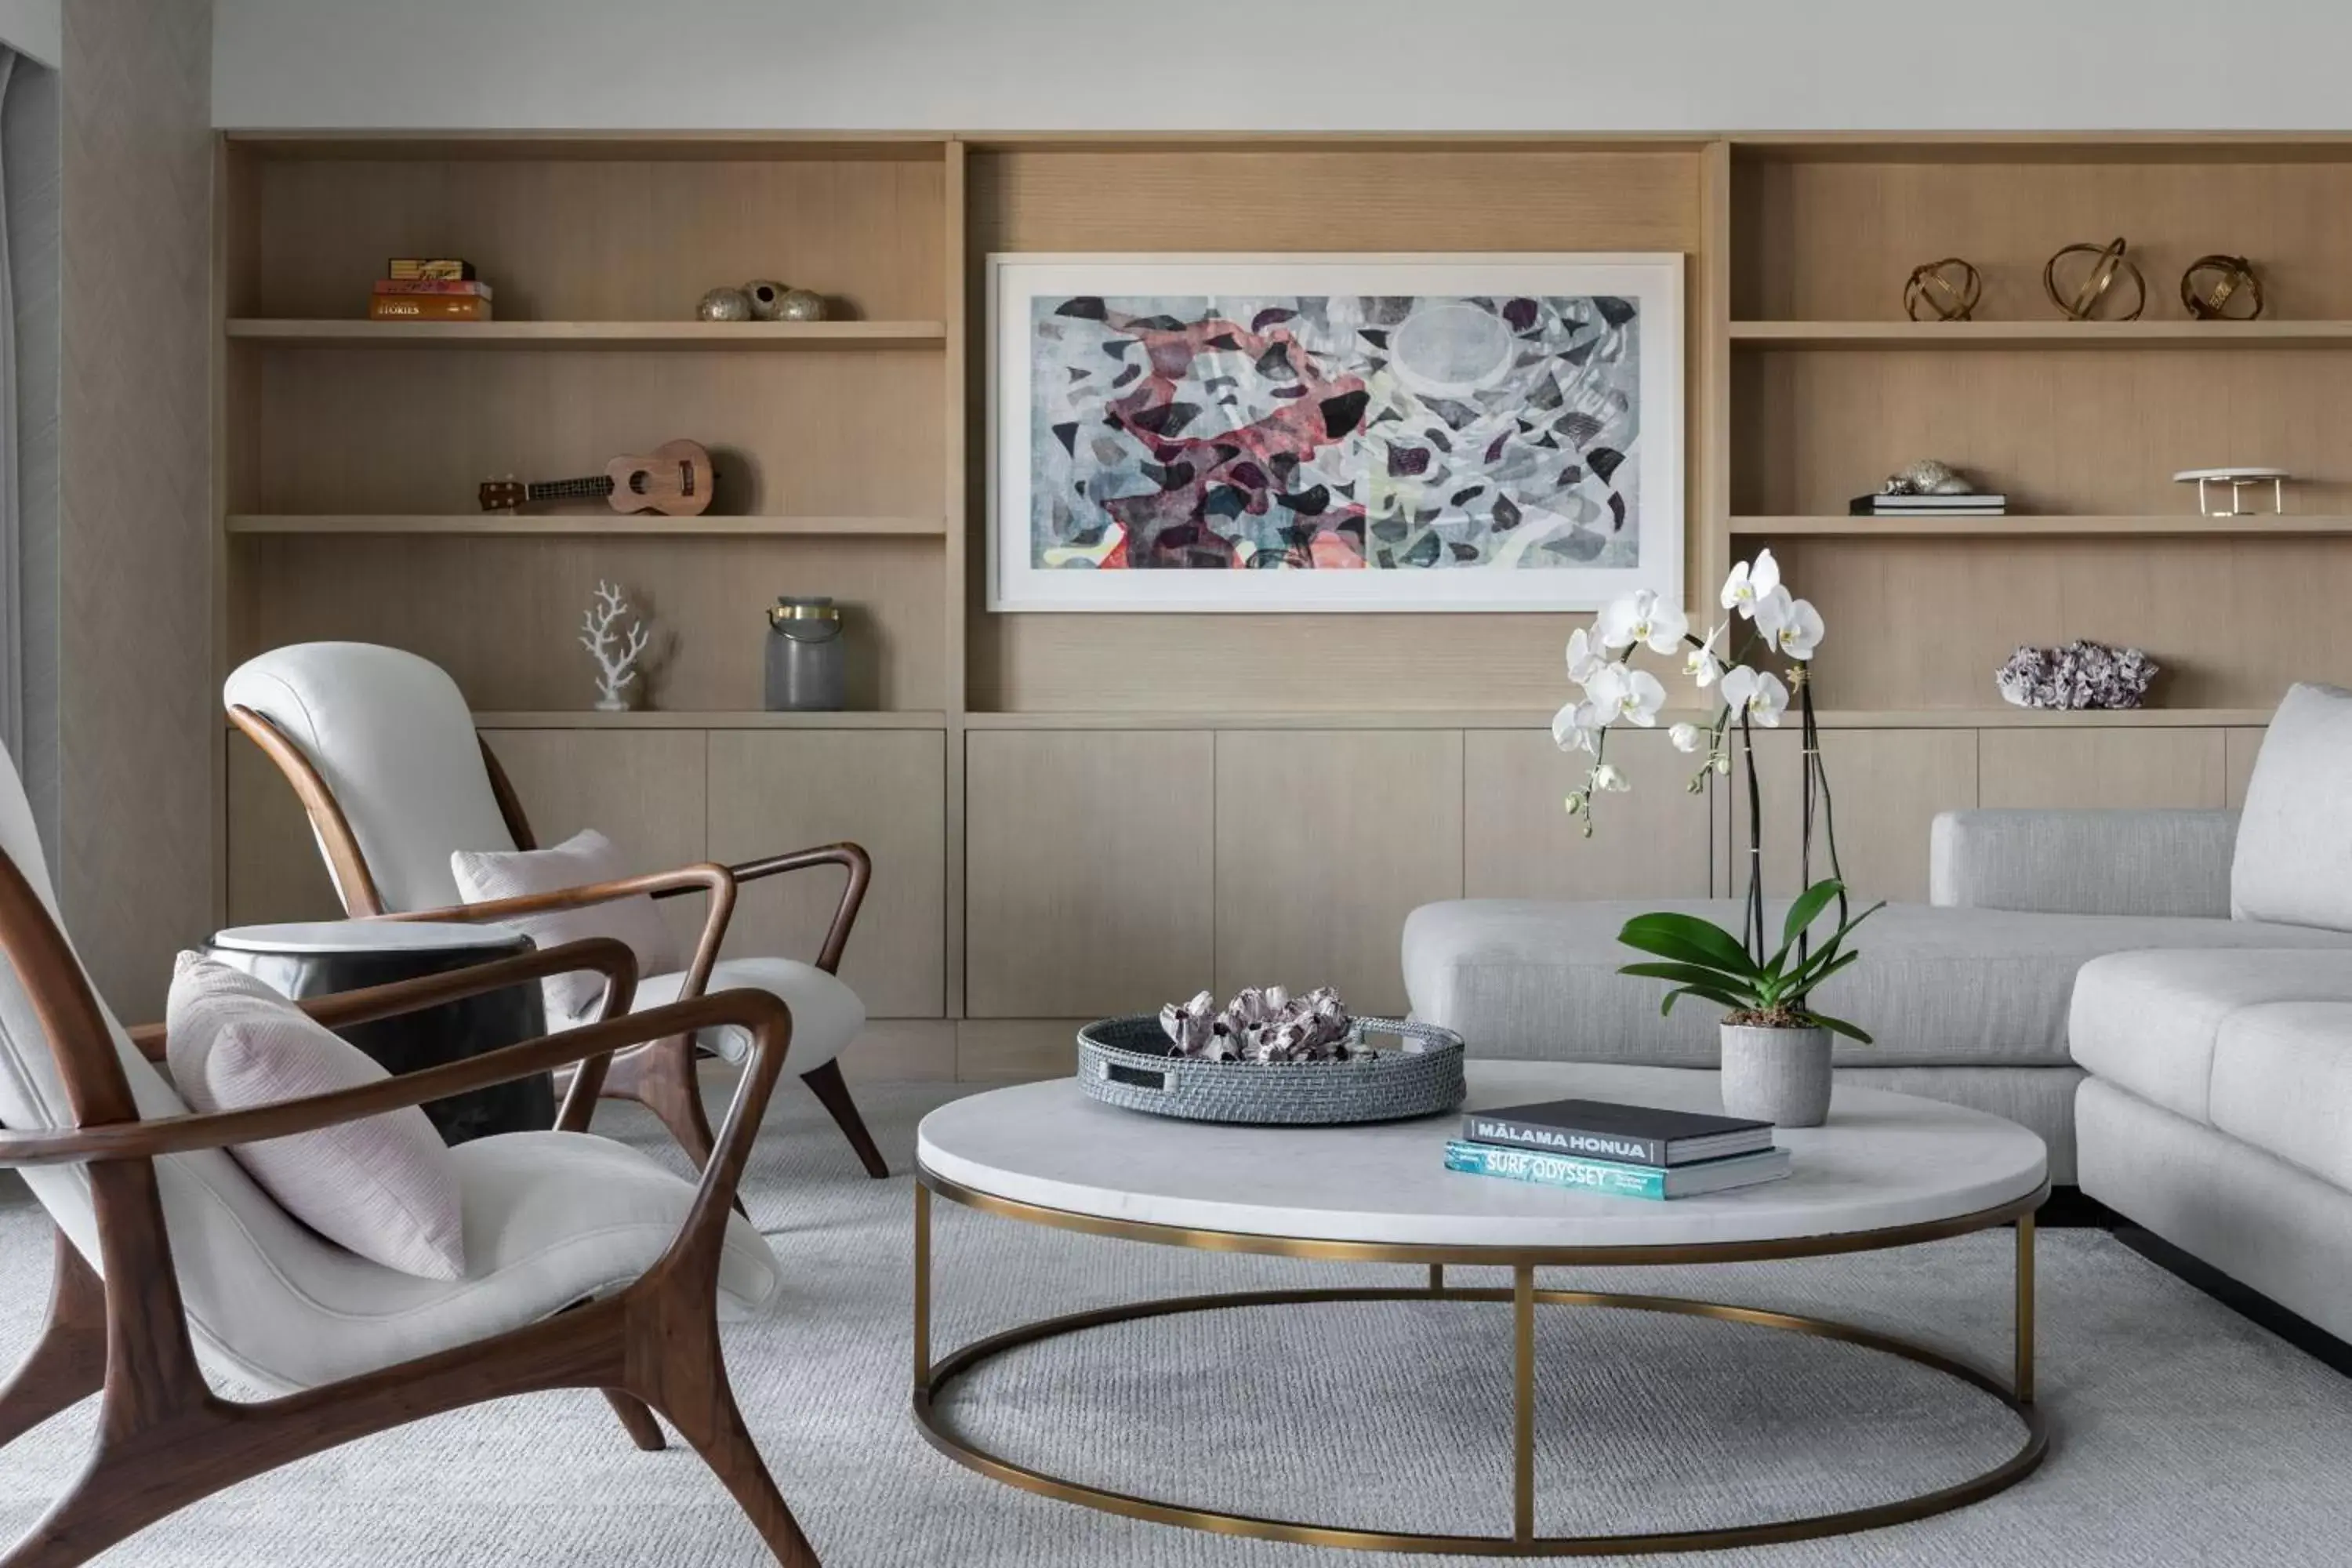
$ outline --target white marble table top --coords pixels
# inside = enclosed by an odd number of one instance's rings
[[[1087,1098],[1071,1079],[994,1089],[957,1100],[926,1116],[919,1130],[919,1160],[925,1170],[984,1194],[1102,1218],[1240,1234],[1378,1244],[1563,1248],[1723,1244],[1837,1236],[1960,1217],[2032,1194],[2046,1181],[2046,1148],[2034,1132],[1990,1114],[1918,1097],[1840,1086],[1826,1127],[1777,1131],[1794,1164],[1789,1178],[1743,1189],[1660,1203],[1559,1190],[1446,1170],[1443,1146],[1460,1129],[1460,1113],[1402,1122],[1343,1128],[1263,1128],[1181,1121],[1115,1108]],[[1470,1062],[1466,1109],[1490,1109],[1563,1098],[1587,1098],[1692,1110],[1721,1110],[1714,1072],[1613,1065]]]
[[[517,926],[494,922],[417,921],[346,920],[254,925],[228,928],[214,934],[210,944],[224,950],[283,954],[321,954],[343,952],[433,952],[509,947],[523,933]]]

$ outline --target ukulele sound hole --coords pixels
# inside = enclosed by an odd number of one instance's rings
[[[635,494],[642,495],[646,493],[646,474],[642,471],[632,472],[628,481],[631,491]]]

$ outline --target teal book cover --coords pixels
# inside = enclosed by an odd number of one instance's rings
[[[1455,1140],[1446,1145],[1446,1165],[1452,1170],[1607,1194],[1660,1200],[1667,1198],[1664,1169],[1567,1157],[1533,1151],[1475,1144]]]

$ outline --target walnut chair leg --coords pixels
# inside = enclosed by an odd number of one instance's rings
[[[887,1177],[890,1170],[873,1140],[851,1096],[836,1059],[806,1073],[803,1079],[839,1126],[869,1176],[878,1179]]]
[[[681,1420],[677,1410],[666,1409],[664,1413],[736,1500],[782,1568],[821,1568],[819,1559],[780,1492],[722,1378],[698,1402],[701,1408]]]
[[[678,1037],[663,1040],[614,1060],[605,1080],[604,1097],[632,1100],[646,1106],[660,1120],[698,1172],[708,1164],[713,1147],[713,1135],[701,1097],[691,1040]]]
[[[656,1417],[645,1403],[624,1390],[608,1388],[602,1391],[604,1397],[635,1445],[641,1451],[653,1452],[664,1450],[667,1446],[666,1437]]]
[[[99,1391],[104,1383],[106,1358],[105,1298],[102,1283],[61,1230],[54,1233],[53,1281],[47,1318],[40,1338],[0,1393],[0,1447]]]

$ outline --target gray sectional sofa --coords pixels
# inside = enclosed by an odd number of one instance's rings
[[[2352,1337],[2352,692],[2299,685],[2273,720],[2241,815],[2218,811],[1973,811],[1944,815],[1933,826],[1930,903],[1886,908],[1857,934],[1865,960],[1822,989],[1823,1007],[1874,1032],[1874,1047],[1838,1043],[1839,1079],[1977,1105],[2032,1127],[2051,1144],[2053,1181],[2070,1184],[2339,1334]],[[1475,1055],[1709,1067],[1717,1058],[1716,1017],[1687,1003],[1661,1018],[1657,986],[1613,973],[1629,956],[1613,940],[1626,917],[1651,908],[1685,908],[1737,922],[1738,906],[1727,902],[1455,900],[1415,910],[1403,929],[1403,974],[1415,1016],[1461,1031]]]

